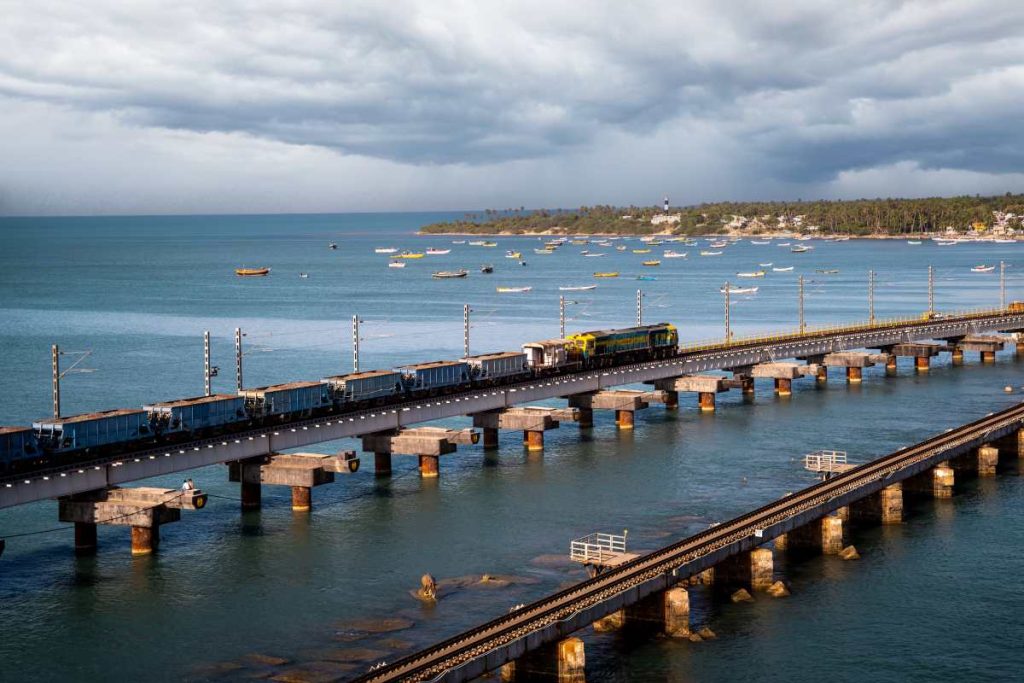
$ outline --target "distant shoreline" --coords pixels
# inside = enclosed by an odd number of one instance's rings
[[[500,231],[496,232],[426,232],[419,230],[414,234],[418,237],[464,237],[487,238],[522,237],[564,237],[573,239],[596,238],[618,238],[622,237],[635,238],[648,237],[652,238],[721,239],[737,238],[759,240],[798,239],[808,237],[812,239],[889,240],[926,240],[963,239],[966,235],[943,235],[939,234],[911,235],[897,235],[878,233],[863,235],[834,234],[770,233],[756,235],[741,233],[713,233],[689,235],[679,235],[671,233],[569,233],[548,230],[525,232]],[[1016,242],[1024,241],[1024,238],[1006,236],[999,239],[1011,239]],[[984,237],[981,241],[995,241],[990,237]]]

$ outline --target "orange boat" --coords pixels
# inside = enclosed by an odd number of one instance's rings
[[[235,269],[236,276],[264,276],[268,275],[270,271],[270,267],[266,267],[262,268],[239,268]]]

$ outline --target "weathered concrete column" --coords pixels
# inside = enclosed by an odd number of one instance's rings
[[[741,391],[744,398],[749,400],[755,398],[755,390],[756,392],[754,378],[745,376],[741,378]]]
[[[852,384],[855,383],[860,383],[862,380],[862,368],[860,367],[850,366],[846,368],[847,382]]]
[[[827,516],[819,520],[794,529],[788,535],[789,547],[796,549],[806,549],[819,551],[825,554],[838,554],[843,548],[843,522],[840,518],[833,516]]]
[[[81,556],[94,554],[97,550],[98,545],[97,534],[97,524],[88,522],[74,522],[75,549],[75,554]]]
[[[586,429],[593,428],[594,424],[594,417],[593,419],[594,412],[592,408],[579,408],[579,417],[578,424],[581,429]]]
[[[557,643],[546,645],[527,653],[517,660],[501,666],[500,680],[506,683],[520,683],[541,680],[556,680],[560,683],[585,683],[585,654],[583,641],[576,637],[570,637]]]
[[[766,548],[759,548],[732,556],[716,565],[712,580],[716,586],[723,590],[730,591],[738,587],[747,588],[751,590],[763,590],[769,587],[773,581],[773,554],[771,550]]]
[[[996,353],[993,351],[982,351],[980,355],[981,355],[981,362],[984,364],[991,364],[995,363],[996,357]]]
[[[898,370],[898,357],[893,354],[888,354],[886,360],[885,367],[885,371],[887,375],[895,375]]]
[[[665,634],[671,637],[687,637],[690,633],[690,608],[688,591],[682,587],[674,587],[665,591],[664,596],[664,628]]]
[[[312,488],[305,486],[291,486],[292,511],[310,511],[312,507]]]
[[[792,392],[792,379],[776,378],[774,381],[775,391],[776,395],[785,397],[786,396],[791,396]]]
[[[1015,353],[1018,357],[1024,355],[1024,339],[1017,339],[1015,342]]]
[[[616,410],[616,424],[619,430],[632,430],[634,427],[634,412],[631,410]]]
[[[815,375],[817,383],[823,384],[827,383],[828,377],[828,369],[826,365],[820,364],[817,368]]]
[[[138,526],[131,526],[131,553],[133,556],[150,554],[156,550],[159,545],[159,525],[149,526],[150,527]]]
[[[716,394],[712,392],[699,392],[698,395],[699,407],[702,412],[714,412],[716,408]]]
[[[593,622],[592,627],[596,633],[605,633],[614,631],[623,627],[626,622],[626,614],[624,609],[620,609],[604,617]]]
[[[897,524],[902,521],[903,501],[901,482],[890,485],[879,491],[852,503],[850,507],[852,519],[865,520],[887,524]]]
[[[915,356],[915,369],[919,372],[928,372],[930,368],[930,356]]]
[[[228,463],[230,481],[238,481],[240,486],[241,510],[255,510],[261,508],[261,474],[260,469],[262,465],[268,462],[268,458],[264,455]]]
[[[783,551],[787,550],[788,546],[788,534],[781,534],[774,539],[774,549],[778,551]]]
[[[951,361],[952,365],[959,366],[964,364],[964,350],[958,346],[954,346],[951,351]]]
[[[983,477],[995,476],[998,463],[998,457],[999,453],[998,449],[989,444],[987,444],[977,449],[977,468],[978,476]]]
[[[433,455],[421,454],[419,457],[419,470],[422,478],[435,478],[439,476],[439,456]]]
[[[499,437],[497,428],[485,427],[482,431],[482,443],[484,449],[497,449],[499,446]]]
[[[833,514],[837,517],[845,522],[849,521],[850,517],[850,506],[842,506],[836,510]]]
[[[675,391],[665,391],[665,399],[664,403],[666,410],[677,410],[679,407],[679,392]]]
[[[392,457],[390,453],[374,453],[375,472],[375,476],[380,477],[386,477],[392,475]]]
[[[583,641],[577,637],[571,637],[559,642],[557,646],[558,670],[558,679],[560,683],[583,683],[585,674],[585,654]]]
[[[523,442],[528,451],[535,452],[544,450],[544,432],[539,430],[525,430],[523,434]]]

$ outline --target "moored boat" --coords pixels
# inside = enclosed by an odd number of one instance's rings
[[[646,260],[641,263],[642,266],[653,267],[660,266],[661,262],[662,261],[654,259],[655,260]]]
[[[260,268],[236,268],[234,273],[238,276],[245,277],[259,277],[268,275],[271,269],[268,267],[262,267]]]
[[[507,250],[505,254],[505,258],[516,259],[521,259],[521,252],[512,250]]]
[[[803,253],[811,250],[814,247],[810,247],[802,245],[797,245],[791,248],[791,253]]]
[[[774,267],[772,268],[773,272],[789,272],[794,270],[794,266],[789,266],[787,267]]]
[[[986,265],[982,264],[971,268],[971,272],[980,273],[986,273],[994,271],[995,267],[994,265]]]
[[[498,293],[522,293],[531,291],[533,287],[527,286],[525,287],[497,287],[496,289]]]
[[[392,261],[388,263],[388,268],[405,268],[407,264],[403,261]]]
[[[375,248],[375,253],[380,254],[392,254],[398,252],[397,248],[385,247],[383,248]]]
[[[632,253],[637,254],[646,254],[651,252],[651,249],[647,248],[643,249],[634,249],[633,248]]]
[[[425,253],[428,255],[445,255],[450,253],[452,249],[441,249],[430,247],[428,247]]]
[[[618,270],[613,272],[595,272],[592,277],[599,278],[614,278],[619,276]]]
[[[337,244],[333,242],[330,242],[328,246],[329,249],[332,250],[336,250],[337,248]]]
[[[424,258],[425,253],[404,251],[404,252],[393,257],[393,258],[408,259],[417,259]]]
[[[668,250],[663,252],[663,258],[669,259],[682,258],[687,258],[687,252],[677,252],[672,250]]]
[[[493,265],[487,264],[482,264],[480,268],[481,273],[490,274],[494,272],[494,268]]]
[[[919,240],[908,240],[905,242],[909,245],[921,245],[923,241]]]
[[[432,277],[436,279],[443,279],[464,278],[468,276],[467,270],[461,269],[456,271],[437,271],[432,273]]]
[[[730,286],[728,290],[729,294],[749,294],[756,293],[759,289],[757,286],[744,288],[742,287],[738,287]],[[726,289],[724,286],[720,288],[720,292],[725,293]]]
[[[722,251],[701,250],[700,253],[701,256],[715,256],[722,255]]]
[[[740,272],[736,273],[737,277],[746,278],[762,278],[766,276],[766,271],[762,270],[747,272]]]
[[[597,288],[596,283],[591,285],[571,286],[559,286],[559,291],[589,291]]]

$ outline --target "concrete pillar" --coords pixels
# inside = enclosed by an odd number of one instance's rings
[[[482,436],[484,449],[497,449],[499,446],[498,428],[494,428],[484,427]]]
[[[390,476],[392,472],[392,457],[390,453],[374,453],[375,471],[375,476],[380,477]]]
[[[674,587],[664,592],[664,632],[671,637],[687,637],[690,633],[690,608],[688,591],[682,587]]]
[[[755,385],[753,377],[743,377],[741,387],[743,397],[747,399],[753,399],[755,396]]]
[[[585,654],[583,641],[577,637],[570,637],[559,642],[557,646],[558,679],[559,683],[583,683],[585,674]]]
[[[999,449],[987,444],[977,449],[977,471],[979,477],[984,477],[995,476],[998,462]]]
[[[759,548],[732,556],[716,565],[713,578],[713,582],[722,590],[731,591],[738,587],[742,587],[751,590],[764,590],[773,583],[773,554],[771,550],[766,548]]]
[[[237,461],[237,478],[240,483],[241,510],[258,510],[261,506],[261,475],[260,468],[267,461],[262,456],[243,460]]]
[[[963,365],[964,361],[964,352],[962,348],[958,347],[953,347],[951,355],[951,359],[952,365],[957,366]]]
[[[578,424],[581,429],[589,428],[593,428],[594,425],[593,408],[578,408],[579,414]]]
[[[843,548],[843,520],[834,516],[827,516],[823,518],[792,530],[789,534],[788,542],[792,548],[805,549],[819,551],[825,554],[838,554]]]
[[[779,551],[783,551],[787,550],[788,544],[788,534],[781,534],[774,539],[774,546],[775,550]]]
[[[932,492],[934,497],[939,498],[947,498],[952,497],[955,480],[954,470],[950,466],[948,462],[942,462],[932,469]]]
[[[886,358],[885,371],[887,375],[896,375],[898,368],[898,359],[896,355],[889,354]]]
[[[850,506],[842,506],[836,510],[833,514],[837,517],[845,522],[850,520]]]
[[[1024,340],[1017,340],[1015,343],[1015,352],[1018,357],[1024,355]]]
[[[241,504],[242,510],[255,510],[261,508],[261,484],[258,482],[247,482],[243,480],[240,484]]]
[[[1016,436],[1016,440],[1017,454],[1018,458],[1024,458],[1024,428],[1017,430]]]
[[[899,524],[902,520],[903,503],[902,486],[901,482],[887,486],[883,489],[860,500],[853,502],[850,507],[852,519],[866,520],[883,524]]]
[[[291,486],[292,508],[293,511],[310,511],[312,506],[312,491],[311,487],[301,486]]]
[[[75,555],[89,555],[95,553],[98,545],[97,536],[97,526],[95,523],[83,522],[74,522],[75,550]]]
[[[131,527],[131,551],[132,555],[145,555],[150,554],[156,550],[159,544],[159,525],[154,521],[152,526],[148,527],[134,526]]]
[[[675,391],[665,391],[665,398],[664,403],[666,410],[677,410],[679,407],[679,392]]]
[[[851,384],[856,383],[860,383],[862,380],[862,367],[855,367],[851,366],[846,368],[847,382]]]
[[[816,382],[822,384],[827,383],[828,377],[828,368],[824,364],[820,364],[817,368],[816,373]]]
[[[984,364],[991,364],[995,363],[996,355],[995,351],[981,351],[981,362]]]
[[[435,455],[419,455],[419,469],[422,478],[435,478],[439,476],[439,456]]]
[[[774,380],[775,388],[775,393],[779,396],[790,396],[792,393],[792,380],[790,379],[778,378]]]
[[[616,410],[616,421],[617,427],[621,430],[630,430],[634,428],[634,412],[630,410]]]
[[[919,372],[928,372],[930,368],[930,357],[926,356],[916,356],[915,359],[915,369]]]
[[[715,408],[716,396],[714,392],[699,392],[698,397],[700,410],[703,412],[714,412]]]
[[[530,452],[542,451],[544,448],[544,432],[540,430],[526,430],[524,433],[524,445]]]

